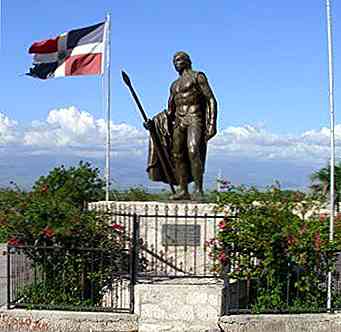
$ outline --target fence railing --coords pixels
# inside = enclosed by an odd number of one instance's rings
[[[217,234],[218,222],[223,216],[216,214],[210,215],[206,213],[200,214],[197,205],[192,210],[187,207],[180,211],[176,204],[172,211],[166,206],[162,213],[157,207],[153,210],[145,207],[142,214],[137,214],[130,210],[116,211],[112,213],[112,222],[123,226],[126,234],[125,250],[121,252],[122,257],[118,260],[121,265],[117,265],[117,253],[95,248],[64,248],[56,246],[48,247],[26,246],[8,246],[8,275],[7,302],[9,308],[28,308],[109,311],[119,311],[134,312],[134,287],[138,279],[160,277],[164,278],[187,277],[195,278],[206,277],[218,277],[210,270],[214,263],[209,256],[207,242]]]
[[[327,272],[320,273],[316,270],[316,279],[309,285],[311,293],[305,289],[301,289],[299,284],[306,276],[299,271],[284,273],[281,277],[279,283],[270,287],[266,276],[257,279],[241,277],[228,277],[228,267],[225,267],[225,273],[223,274],[224,284],[222,291],[222,298],[221,315],[241,314],[252,313],[268,313],[272,314],[283,313],[317,313],[328,312],[327,307]],[[332,311],[341,310],[341,277],[339,272],[334,272],[332,282]]]
[[[118,253],[98,248],[66,248],[55,246],[49,247],[43,246],[8,246],[7,265],[7,308],[25,308],[48,309],[99,311],[134,312],[134,290],[136,270],[136,260],[132,259],[137,256],[129,250],[124,249]]]
[[[217,214],[199,213],[199,208],[194,205],[194,209],[174,210],[170,211],[166,208],[162,210],[145,208],[143,213],[138,214],[133,211],[113,211],[112,216],[114,222],[123,225],[127,234],[126,247],[118,254],[115,250],[111,251],[95,248],[74,248],[26,246],[8,246],[7,263],[7,298],[8,308],[30,308],[127,312],[134,313],[134,288],[137,281],[142,278],[172,278],[181,277],[200,278],[223,277],[224,284],[221,307],[221,314],[308,312],[327,312],[323,302],[317,300],[315,306],[309,305],[302,296],[297,286],[300,276],[298,266],[296,274],[294,269],[280,277],[281,283],[273,299],[266,297],[274,292],[268,284],[265,276],[257,279],[242,277],[229,277],[229,273],[235,271],[235,267],[226,265],[222,274],[217,275],[210,270],[215,261],[210,257],[206,243],[217,235],[219,222],[223,216]],[[341,309],[341,280],[340,271],[333,274],[333,310]],[[313,287],[318,290],[319,296],[324,300],[327,289],[325,275],[319,274]]]

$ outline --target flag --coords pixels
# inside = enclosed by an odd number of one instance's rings
[[[29,70],[28,75],[37,78],[44,79],[67,76],[88,75],[98,75],[103,73],[103,69],[105,37],[105,21],[95,25],[79,29],[75,29],[60,35],[55,38],[34,42],[29,49],[28,53],[33,54],[33,65]]]

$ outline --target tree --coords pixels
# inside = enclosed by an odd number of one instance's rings
[[[313,192],[321,197],[326,200],[329,198],[330,186],[330,165],[322,168],[316,171],[311,174],[310,179],[312,183],[310,188]],[[339,211],[339,204],[336,204],[336,202],[340,202],[341,198],[341,162],[338,162],[335,166],[335,202],[338,213]]]
[[[6,242],[15,231],[15,221],[24,209],[26,205],[26,200],[28,196],[27,192],[21,190],[19,187],[15,186],[14,188],[11,187],[0,189],[0,243]]]
[[[95,201],[104,199],[105,191],[104,192],[105,182],[99,175],[99,168],[92,168],[90,163],[81,161],[77,167],[71,167],[67,169],[63,165],[55,168],[46,176],[41,176],[35,183],[33,187],[33,192],[48,192],[60,200],[68,202],[83,209],[86,207],[86,203],[90,201]]]

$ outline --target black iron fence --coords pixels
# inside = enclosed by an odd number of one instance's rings
[[[121,263],[117,263],[116,256],[97,248],[77,248],[67,249],[60,247],[8,246],[8,267],[7,300],[8,308],[66,309],[70,309],[98,311],[131,311],[131,286],[132,278],[129,272],[128,252],[121,252],[125,257]]]
[[[6,300],[7,298],[6,294],[7,288],[7,277],[6,273],[7,273],[6,267],[7,257],[7,249],[5,245],[4,244],[0,244],[0,307],[6,304]]]
[[[322,273],[316,272],[314,280],[309,286],[311,291],[300,286],[300,284],[306,276],[298,271],[294,273],[291,272],[285,273],[279,278],[277,284],[270,286],[269,283],[270,275],[262,277],[264,278],[228,277],[228,267],[225,267],[225,272],[223,276],[224,284],[222,291],[222,298],[221,315],[241,314],[252,313],[268,313],[272,314],[283,313],[317,313],[328,312],[327,305],[327,273]],[[339,272],[332,273],[332,305],[331,312],[341,310],[341,276]]]
[[[47,247],[29,246],[8,246],[7,263],[7,300],[8,308],[26,308],[99,311],[134,312],[134,286],[140,278],[221,278],[223,282],[221,314],[312,312],[326,312],[325,302],[327,289],[326,275],[319,274],[316,280],[314,296],[320,297],[315,301],[311,298],[306,301],[296,284],[300,279],[299,268],[296,275],[292,271],[279,277],[280,283],[275,291],[269,285],[266,277],[255,278],[237,277],[228,277],[235,267],[226,266],[222,274],[218,275],[211,270],[215,262],[209,255],[207,242],[216,236],[221,215],[201,213],[196,205],[191,211],[187,207],[180,213],[176,206],[171,212],[166,207],[161,213],[157,208],[150,211],[148,207],[139,215],[133,211],[112,211],[113,223],[122,225],[126,231],[127,237],[125,248],[120,251],[97,248],[64,248],[56,246]],[[333,273],[333,310],[341,309],[341,280],[340,271]]]
[[[99,311],[134,312],[134,287],[136,280],[137,248],[134,244],[128,249],[124,249],[119,252],[98,248],[65,248],[57,246],[9,246],[7,258],[7,305],[9,309],[14,308],[49,309]],[[137,239],[134,234],[136,244]]]

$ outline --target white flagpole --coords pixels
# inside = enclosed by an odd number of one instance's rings
[[[111,107],[110,102],[110,66],[111,60],[110,56],[111,40],[111,19],[110,14],[107,14],[106,21],[106,32],[105,59],[106,63],[105,64],[105,72],[104,76],[106,76],[106,110],[107,114],[106,115],[107,124],[106,147],[106,160],[105,173],[106,189],[106,193],[105,200],[109,202],[110,182],[110,125],[110,111]]]
[[[329,241],[333,241],[334,237],[334,230],[335,190],[335,136],[334,129],[335,125],[334,102],[334,81],[333,58],[333,44],[332,25],[331,4],[331,0],[326,0],[327,27],[328,39],[328,52],[329,94],[330,122],[330,145],[331,149],[330,166],[330,214],[329,237]],[[331,312],[332,300],[332,272],[328,272],[327,295],[327,310]]]

